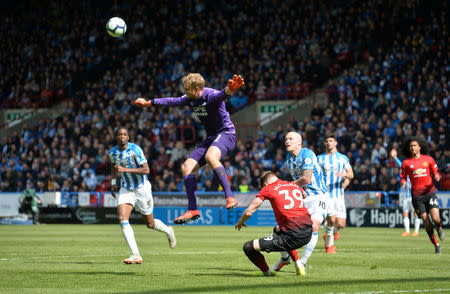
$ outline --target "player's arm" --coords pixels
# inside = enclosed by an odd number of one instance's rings
[[[343,182],[343,189],[346,189],[350,183],[350,180],[354,178],[354,173],[351,166],[350,166],[345,169],[344,181]]]
[[[110,191],[111,189],[111,194],[115,199],[116,197],[116,192],[118,191],[117,182],[118,173],[117,172],[114,168],[115,165],[112,159],[111,162],[111,166],[112,164],[111,173],[111,184]]]
[[[406,183],[406,178],[408,174],[407,170],[407,166],[405,165],[405,161],[404,161],[401,166],[401,173],[400,175],[401,179],[400,181],[402,190],[404,187],[405,189]]]
[[[304,169],[303,172],[302,177],[294,181],[295,183],[301,187],[302,187],[311,183],[311,181],[313,173],[313,169]]]
[[[433,176],[436,182],[439,182],[440,180],[440,175],[438,169],[438,167],[434,160],[435,159],[431,159],[431,164],[429,165],[430,167],[431,173]]]
[[[164,106],[181,106],[186,105],[187,101],[187,97],[188,96],[184,95],[180,97],[171,97],[159,98],[147,99],[140,97],[142,98],[138,98],[132,103],[135,105],[144,108],[146,107],[159,105]]]
[[[251,216],[256,210],[263,202],[263,200],[258,197],[256,197],[249,206],[244,212],[238,222],[235,226],[235,229],[239,230],[243,227],[247,227],[247,225],[245,223]]]
[[[392,149],[390,153],[390,155],[394,160],[398,166],[399,167],[403,166],[402,165],[402,161],[399,159],[398,159],[397,155],[397,151],[396,149]]]
[[[140,166],[141,167],[135,168],[126,168],[119,165],[114,165],[113,171],[114,169],[118,174],[123,173],[129,173],[140,174],[144,175],[149,173],[150,170],[149,169],[148,163],[145,163]]]
[[[214,92],[214,93],[209,94],[209,98],[212,103],[216,103],[217,104],[222,102],[230,96],[236,91],[244,85],[244,81],[242,77],[240,76],[234,75],[233,78],[228,80],[228,84],[227,85],[223,90]]]

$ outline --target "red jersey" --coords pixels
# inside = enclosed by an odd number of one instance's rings
[[[269,200],[273,209],[276,220],[281,229],[285,231],[288,229],[292,230],[305,225],[312,225],[311,218],[304,204],[302,193],[303,190],[296,184],[292,182],[283,181],[279,179],[273,183],[262,188],[256,197],[260,198],[262,200]]]
[[[407,159],[403,161],[401,168],[401,182],[406,181],[406,177],[409,176],[411,183],[411,195],[414,197],[435,193],[435,189],[432,176],[438,174],[438,168],[433,158],[429,156],[421,154],[418,159],[412,158]]]

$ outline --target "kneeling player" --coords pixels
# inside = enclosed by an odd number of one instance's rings
[[[295,262],[296,271],[298,275],[305,275],[305,270],[304,265],[300,263],[296,249],[305,245],[310,241],[312,234],[312,224],[311,217],[304,205],[303,196],[304,191],[296,183],[279,180],[273,172],[268,171],[263,174],[259,180],[259,185],[262,188],[256,197],[245,211],[234,228],[238,230],[247,226],[245,223],[262,203],[266,199],[270,201],[278,224],[272,235],[246,242],[243,248],[244,252],[247,256],[262,272],[264,276],[270,276],[275,274],[268,266],[264,257],[259,251],[273,252],[271,251],[287,251],[291,257]]]

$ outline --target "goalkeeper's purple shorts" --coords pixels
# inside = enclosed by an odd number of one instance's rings
[[[209,136],[197,146],[191,153],[188,157],[197,161],[200,166],[206,165],[205,155],[207,151],[210,146],[215,146],[220,149],[221,153],[221,161],[226,154],[235,148],[236,138],[236,133],[227,133],[223,132],[213,136]]]

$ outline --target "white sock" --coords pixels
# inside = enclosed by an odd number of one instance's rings
[[[336,226],[334,226],[333,229],[333,236],[335,236],[340,230],[339,228],[338,230]]]
[[[123,234],[130,249],[133,255],[140,255],[137,244],[135,239],[134,232],[128,220],[126,220],[120,222],[123,233]]]
[[[286,251],[282,251],[280,252],[281,258],[285,259],[289,257],[289,255]]]
[[[409,217],[404,217],[403,219],[404,227],[406,232],[410,232],[410,222]]]
[[[305,246],[300,262],[301,260],[301,263],[306,265],[306,264],[310,257],[315,247],[318,240],[318,233],[313,233],[310,242]]]
[[[333,228],[331,228],[327,226],[325,226],[326,243],[325,246],[328,247],[332,246],[334,245],[334,241]]]
[[[421,220],[420,218],[415,218],[414,225],[414,231],[417,233],[419,233],[419,231]]]
[[[295,262],[294,264],[295,268],[299,268],[301,265],[301,260],[300,259],[296,261]]]
[[[154,230],[155,230],[166,233],[167,234],[169,234],[170,231],[168,226],[163,223],[163,222],[158,219],[154,219],[155,225]]]

